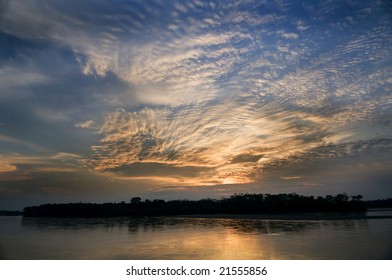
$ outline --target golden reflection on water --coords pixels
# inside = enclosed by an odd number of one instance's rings
[[[179,231],[169,236],[165,236],[162,240],[151,240],[153,247],[162,248],[164,253],[163,258],[198,259],[264,259],[273,257],[272,249],[267,242],[261,242],[260,236],[239,234],[232,229],[218,228],[219,229],[204,231],[197,231],[190,229]],[[162,257],[162,251],[158,251],[155,257],[158,258]],[[152,255],[149,250],[145,255]]]
[[[139,219],[119,218],[97,219],[51,219],[29,218],[14,218],[1,220],[3,226],[0,230],[0,257],[7,259],[188,259],[215,260],[234,259],[390,259],[392,255],[392,219],[370,220],[322,221],[287,221],[231,219],[187,218],[143,218]]]
[[[244,259],[274,259],[277,257],[269,237],[281,234],[274,232],[276,229],[268,224],[252,221],[246,221],[226,219],[180,219],[176,222],[169,220],[162,224],[144,224],[133,237],[135,238],[135,244],[129,246],[127,250],[132,250],[133,254],[137,254],[137,259]]]

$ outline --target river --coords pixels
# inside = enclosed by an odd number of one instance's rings
[[[12,260],[21,259],[69,259],[73,260],[90,259],[162,259],[166,260],[187,259],[213,259],[217,260],[232,259],[276,259],[280,260],[295,259],[329,259],[333,260],[354,259],[392,259],[392,218],[370,219],[322,220],[268,220],[237,218],[192,218],[186,217],[122,218],[92,218],[88,219],[60,218],[25,218],[18,217],[0,217],[0,258]],[[380,213],[369,212],[370,216]]]

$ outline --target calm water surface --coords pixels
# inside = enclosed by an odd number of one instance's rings
[[[190,218],[171,217],[159,218],[105,218],[79,219],[0,217],[0,258],[7,259],[392,259],[392,219],[336,220],[268,220],[246,219]]]

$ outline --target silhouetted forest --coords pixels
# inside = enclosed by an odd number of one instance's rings
[[[387,198],[389,199],[382,199],[367,201],[365,201],[365,205],[369,208],[392,208],[392,198]]]
[[[36,206],[32,206],[24,208],[23,217],[101,217],[124,216],[153,216],[176,215],[211,214],[253,214],[296,213],[325,212],[365,212],[367,209],[361,195],[353,196],[349,197],[346,193],[339,194],[335,196],[329,195],[324,197],[304,196],[294,193],[290,194],[235,194],[227,198],[215,199],[204,199],[196,201],[188,200],[179,200],[165,201],[160,199],[148,200],[150,199],[143,200],[139,197],[132,197],[129,202],[96,204],[92,203],[47,204]]]
[[[0,216],[19,216],[23,214],[23,212],[19,211],[12,211],[4,210],[0,210]]]

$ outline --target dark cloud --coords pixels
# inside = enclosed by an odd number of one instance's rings
[[[3,14],[5,13],[8,6],[8,4],[9,0],[0,0],[0,21],[1,19]]]
[[[132,178],[132,177],[139,178],[158,177],[162,177],[162,181],[166,177],[176,177],[184,179],[189,178],[197,178],[201,173],[210,171],[210,168],[193,166],[184,166],[180,167],[168,164],[160,163],[136,163],[129,165],[124,165],[120,167],[107,170],[108,172],[112,172],[121,176]]]
[[[259,155],[245,154],[241,154],[236,156],[231,160],[231,163],[235,163],[252,162],[256,162],[263,157],[263,155]]]

